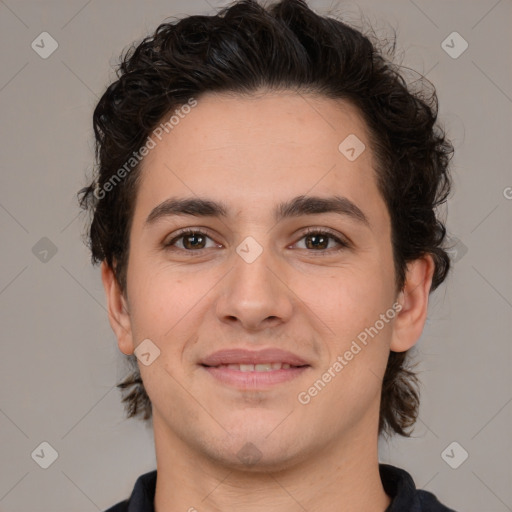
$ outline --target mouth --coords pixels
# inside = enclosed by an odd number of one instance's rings
[[[307,360],[292,352],[275,347],[269,347],[255,351],[244,347],[231,347],[210,354],[199,362],[201,367],[213,378],[213,382],[223,384],[243,390],[254,389],[267,389],[274,385],[287,382],[296,378],[311,367]]]
[[[278,384],[283,384],[291,381],[297,378],[310,368],[310,365],[305,365],[295,366],[288,363],[275,362],[254,364],[240,363],[221,364],[216,366],[199,365],[213,378],[213,382],[246,391],[249,390],[263,390],[268,389]]]
[[[259,363],[255,364],[245,363],[238,363],[220,364],[215,366],[211,366],[203,364],[201,366],[208,368],[223,368],[243,372],[267,372],[271,371],[292,369],[299,368],[303,368],[310,365],[292,365],[288,363],[278,362],[270,362],[268,363]]]

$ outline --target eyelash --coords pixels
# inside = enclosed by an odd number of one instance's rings
[[[314,250],[304,249],[307,251],[316,253],[321,256],[336,253],[351,247],[351,244],[347,241],[341,239],[333,232],[324,228],[323,229],[313,228],[308,228],[302,235],[299,241],[308,236],[314,234],[314,235],[327,236],[341,246],[333,250],[326,249],[318,250]],[[177,233],[170,241],[163,244],[164,249],[173,251],[175,250],[184,252],[191,256],[195,255],[192,253],[200,253],[209,248],[204,248],[193,250],[172,247],[175,243],[187,235],[201,235],[214,240],[208,234],[207,232],[191,228],[184,228]]]

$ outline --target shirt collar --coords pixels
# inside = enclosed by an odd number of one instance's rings
[[[392,501],[385,512],[399,512],[403,511],[414,512],[421,512],[421,506],[414,482],[410,474],[404,470],[394,466],[386,464],[379,464],[379,470],[382,483],[385,491],[392,499]]]
[[[136,482],[131,496],[129,501],[129,505],[126,512],[154,512],[154,500],[156,488],[156,484],[157,470],[152,471],[140,476],[139,477]]]

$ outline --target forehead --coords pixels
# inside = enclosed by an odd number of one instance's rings
[[[263,92],[245,95],[206,93],[197,100],[197,105],[187,114],[173,120],[178,124],[168,127],[163,137],[178,150],[181,157],[208,159],[212,154],[217,159],[229,156],[231,162],[251,154],[256,157],[259,165],[268,153],[259,151],[262,147],[286,150],[281,156],[288,161],[294,157],[297,162],[307,154],[311,155],[306,163],[319,157],[338,156],[339,144],[349,135],[355,136],[360,140],[368,139],[366,126],[356,107],[346,101],[330,99],[322,96],[289,91]],[[278,151],[272,151],[269,157],[274,163],[279,156]],[[155,152],[146,161],[150,164]]]
[[[329,99],[323,96],[286,91],[243,95],[208,93],[197,98],[197,105],[158,138],[153,137],[156,143],[143,162],[138,196],[145,206],[155,205],[172,195],[212,197],[229,200],[243,215],[244,206],[268,205],[283,201],[293,196],[312,194],[316,196],[339,194],[345,195],[355,203],[362,202],[377,215],[384,205],[376,186],[373,156],[370,150],[367,129],[357,109],[346,101]]]

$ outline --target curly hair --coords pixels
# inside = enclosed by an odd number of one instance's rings
[[[451,189],[451,179],[448,171],[453,147],[437,121],[438,101],[434,87],[423,77],[417,81],[422,87],[414,89],[405,80],[401,66],[393,62],[395,41],[384,51],[373,38],[337,19],[316,14],[301,0],[283,0],[265,8],[253,0],[240,0],[210,16],[194,15],[160,25],[152,35],[131,46],[121,57],[115,81],[107,88],[94,110],[93,119],[95,137],[96,175],[92,183],[79,191],[80,206],[92,215],[87,236],[93,264],[105,261],[112,269],[121,290],[125,294],[130,229],[141,166],[136,162],[113,187],[112,179],[141,146],[165,116],[194,97],[211,91],[250,95],[261,89],[309,92],[349,102],[357,108],[368,129],[371,148],[375,157],[378,189],[385,201],[391,220],[391,237],[397,293],[404,288],[407,263],[427,254],[432,256],[435,266],[431,289],[435,290],[445,279],[450,267],[450,259],[443,245],[447,230],[434,209],[446,201]],[[418,379],[408,363],[408,352],[391,352],[383,379],[378,430],[380,434],[409,436],[418,414],[419,406]],[[146,420],[152,416],[151,402],[144,388],[135,356],[128,355],[132,373],[119,384],[128,417],[141,416]]]

